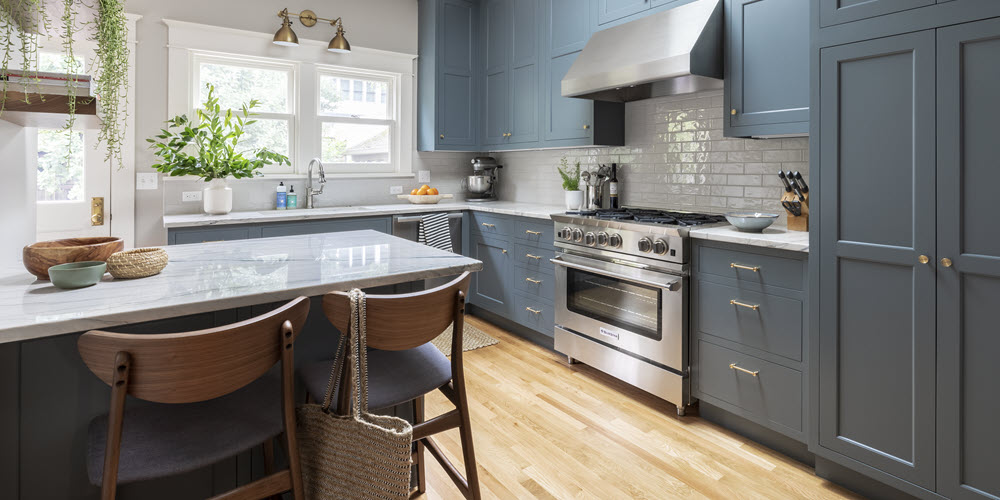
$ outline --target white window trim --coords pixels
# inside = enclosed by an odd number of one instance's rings
[[[190,112],[188,105],[192,98],[192,70],[191,61],[193,52],[211,53],[244,59],[256,58],[271,62],[297,65],[296,118],[295,135],[290,156],[293,164],[290,173],[266,173],[265,178],[291,178],[304,177],[308,163],[312,158],[321,156],[321,128],[318,112],[318,71],[330,68],[374,74],[392,75],[395,79],[397,98],[394,103],[398,130],[393,139],[396,150],[394,172],[339,172],[333,167],[327,176],[347,178],[384,178],[413,177],[412,165],[415,152],[415,91],[414,62],[416,55],[354,46],[349,54],[337,54],[326,51],[326,42],[301,39],[299,47],[284,47],[275,45],[271,42],[273,34],[247,31],[173,20],[163,20],[168,29],[168,117]],[[163,177],[163,181],[188,180],[192,177]]]

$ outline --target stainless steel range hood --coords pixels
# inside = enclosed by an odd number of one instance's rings
[[[561,82],[561,94],[566,97],[575,97],[602,101],[625,102],[665,95],[681,94],[703,90],[723,88],[723,19],[722,0],[697,0],[688,4],[594,33]]]

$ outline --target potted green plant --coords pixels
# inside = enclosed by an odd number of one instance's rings
[[[227,178],[248,178],[260,175],[260,170],[267,164],[290,164],[288,157],[262,147],[243,151],[238,149],[246,128],[257,121],[251,118],[257,115],[250,111],[259,105],[257,99],[243,104],[240,111],[223,110],[214,94],[214,87],[209,84],[207,98],[202,109],[196,110],[197,123],[188,119],[186,115],[177,116],[167,121],[168,127],[161,130],[161,134],[146,140],[162,162],[152,166],[156,171],[173,176],[193,175],[201,178],[210,185],[203,190],[203,208],[207,214],[228,214],[232,209],[232,190],[227,184]]]
[[[580,161],[576,162],[574,167],[570,167],[567,158],[563,157],[560,161],[561,166],[557,169],[562,179],[562,184],[565,194],[565,201],[567,210],[579,210],[583,203],[583,193],[579,188],[581,170]]]

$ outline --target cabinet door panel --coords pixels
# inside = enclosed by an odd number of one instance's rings
[[[572,65],[578,53],[574,53],[554,58],[549,62],[548,81],[545,140],[585,139],[590,137],[594,102],[586,99],[569,98],[561,96],[561,81]]]
[[[934,256],[935,238],[935,109],[935,36],[933,30],[822,49],[820,57],[821,107],[820,172],[823,189],[820,223],[819,445],[928,489],[934,487],[935,327],[935,267],[918,263],[919,254]]]
[[[508,242],[504,240],[478,237],[472,243],[472,257],[483,262],[483,269],[473,275],[471,287],[472,303],[503,315],[509,307],[508,277],[512,268],[509,258]]]
[[[598,0],[598,22],[602,25],[640,12],[650,9],[649,0]]]
[[[995,220],[984,207],[992,197],[995,186],[1000,185],[1000,170],[996,160],[1000,152],[996,136],[995,118],[1000,112],[1000,66],[996,65],[1000,46],[1000,20],[995,19],[945,28],[938,31],[938,256],[953,259],[953,267],[938,266],[938,396],[938,492],[955,499],[1000,498],[998,450],[1000,446],[1000,428],[995,424],[1000,408],[996,382],[1000,377],[1000,336],[997,332],[996,313],[997,299],[1000,295],[1000,231]]]
[[[500,144],[506,142],[506,134],[509,130],[509,97],[510,93],[509,72],[504,68],[500,71],[486,75],[485,84],[485,99],[484,103],[485,143],[490,144]]]
[[[510,130],[509,119],[510,74],[509,69],[510,14],[509,2],[505,0],[490,0],[484,4],[484,23],[482,29],[485,41],[485,61],[486,75],[484,85],[483,111],[484,115],[484,143],[489,144],[501,144],[506,142],[506,135]]]
[[[444,0],[441,6],[442,10],[439,34],[439,55],[440,59],[437,94],[438,144],[454,146],[473,146],[477,144],[476,111],[477,107],[474,98],[476,91],[474,79],[477,18],[474,5],[464,0]]]
[[[534,142],[538,140],[539,105],[538,58],[538,21],[539,5],[537,0],[512,0],[512,23],[513,33],[511,47],[511,60],[510,73],[511,83],[510,106],[510,143]]]
[[[820,26],[825,27],[843,23],[865,19],[926,6],[934,4],[936,0],[820,0],[819,4],[820,12]]]
[[[542,32],[547,34],[547,55],[551,58],[582,50],[591,36],[591,21],[589,4],[576,0],[547,0],[545,3],[548,10],[545,17],[545,28]],[[559,75],[560,81],[563,75]]]

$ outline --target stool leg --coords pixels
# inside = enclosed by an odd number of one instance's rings
[[[424,455],[424,444],[422,440],[418,440],[416,444],[416,463],[418,472],[417,489],[417,493],[421,495],[426,492],[426,474],[425,469],[426,463]],[[414,412],[414,422],[417,424],[425,422],[424,399],[423,395],[413,400]]]

